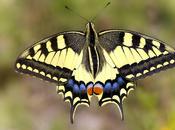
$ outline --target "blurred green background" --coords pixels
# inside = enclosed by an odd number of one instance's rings
[[[83,106],[78,108],[73,126],[70,124],[69,115],[69,104],[63,102],[62,98],[55,93],[55,85],[43,82],[38,79],[23,75],[16,74],[14,71],[14,62],[18,55],[27,47],[33,43],[43,38],[55,33],[68,30],[84,30],[85,28],[86,21],[66,10],[63,6],[68,5],[83,16],[89,19],[101,10],[108,1],[106,0],[0,0],[0,130],[83,130],[81,129],[88,130],[175,130],[175,69],[168,70],[147,78],[138,82],[138,86],[136,90],[130,94],[129,98],[124,103],[125,121],[121,121],[118,109],[112,105],[108,105],[101,108],[97,106],[96,102],[92,102],[91,108],[88,108]],[[100,16],[94,21],[97,30],[99,31],[112,28],[116,29],[120,28],[130,30],[138,31],[157,38],[175,47],[175,0],[149,0],[145,1],[137,0],[111,0],[112,4],[106,9],[102,11]]]

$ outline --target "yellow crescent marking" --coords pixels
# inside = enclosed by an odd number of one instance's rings
[[[22,66],[22,69],[26,69],[27,67],[24,63]]]
[[[141,73],[137,73],[136,76],[137,77],[141,76],[142,74]]]
[[[132,74],[130,74],[125,77],[129,79],[130,79],[134,77],[134,75]]]
[[[132,36],[134,36],[130,33],[125,33],[124,38],[124,40],[123,44],[129,47],[132,46]]]
[[[158,63],[157,68],[159,68],[163,67],[160,63],[159,65]]]
[[[45,76],[45,73],[42,71],[39,73],[44,76]]]
[[[48,74],[45,76],[51,79],[51,74]]]
[[[69,91],[65,93],[65,98],[69,97],[72,98],[73,96],[71,92],[72,91]]]
[[[111,98],[119,102],[120,104],[120,98],[116,95],[115,95]]]
[[[80,98],[78,97],[77,97],[73,100],[73,105],[77,103],[79,100],[80,102]]]
[[[65,92],[65,88],[62,84],[62,86],[58,86],[57,89],[58,91],[62,91]],[[70,92],[70,91],[69,90],[69,92]],[[65,97],[66,97],[66,96],[65,95]]]
[[[65,82],[68,80],[66,78],[60,78],[60,80],[58,81]]]
[[[151,71],[155,70],[156,68],[155,67],[151,67],[150,70]]]
[[[128,88],[134,86],[134,84],[129,82],[128,84],[127,82],[126,88]]]
[[[29,67],[26,68],[30,71],[33,71],[33,68],[29,66]]]
[[[165,66],[169,64],[168,62],[164,62],[163,65]]]
[[[62,49],[66,47],[65,41],[63,35],[61,35],[57,37],[57,41],[58,49]]]
[[[123,94],[127,94],[126,90],[123,88],[120,90],[120,96]]]
[[[144,70],[143,73],[144,74],[148,73],[149,71],[148,70]]]
[[[38,69],[34,69],[33,72],[38,73],[39,73],[39,70]]]
[[[170,63],[173,64],[175,62],[172,58],[172,60],[170,60]]]
[[[59,79],[56,77],[52,77],[54,78],[52,79],[57,81]]]

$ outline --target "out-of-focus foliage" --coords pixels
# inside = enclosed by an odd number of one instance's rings
[[[71,12],[65,10],[64,6],[67,5],[83,16],[89,19],[98,13],[108,1],[106,0],[22,0],[1,0],[0,3],[0,130],[69,130],[67,129],[76,130],[108,130],[166,130],[175,130],[175,69],[172,69],[147,78],[138,82],[136,91],[134,91],[124,103],[125,121],[121,121],[116,107],[112,105],[108,105],[101,108],[97,106],[97,104],[94,100],[90,108],[80,107],[76,113],[75,124],[71,126],[69,119],[69,105],[62,100],[61,96],[57,96],[55,92],[55,85],[51,84],[26,76],[22,76],[15,73],[13,67],[17,55],[34,42],[45,37],[58,32],[69,30],[84,30],[87,22],[82,19]],[[94,22],[98,31],[113,28],[115,29],[120,28],[138,31],[158,38],[175,47],[175,0],[158,0],[154,1],[150,0],[145,1],[137,0],[111,0],[111,5],[106,9],[101,11],[101,15],[97,17]]]

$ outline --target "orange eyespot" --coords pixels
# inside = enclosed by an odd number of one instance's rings
[[[88,88],[87,91],[88,95],[93,95],[93,88],[91,87],[92,88]]]
[[[96,84],[94,87],[93,92],[97,95],[99,95],[103,93],[103,88],[100,84]]]
[[[89,84],[87,87],[87,91],[88,95],[93,95],[93,84]]]

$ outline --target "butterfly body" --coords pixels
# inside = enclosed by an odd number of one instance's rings
[[[113,103],[118,106],[122,119],[124,118],[122,105],[123,101],[127,96],[131,90],[134,90],[136,80],[143,78],[165,69],[174,67],[175,63],[175,55],[174,57],[175,50],[161,41],[136,32],[123,30],[109,30],[98,33],[95,30],[93,23],[89,22],[86,26],[85,32],[72,31],[56,34],[36,43],[24,51],[17,59],[15,65],[16,71],[32,75],[57,84],[57,92],[63,94],[64,100],[70,102],[71,106],[71,122],[73,122],[74,112],[79,105],[90,105],[91,96],[97,96],[99,101],[99,105],[102,106],[109,103]]]

